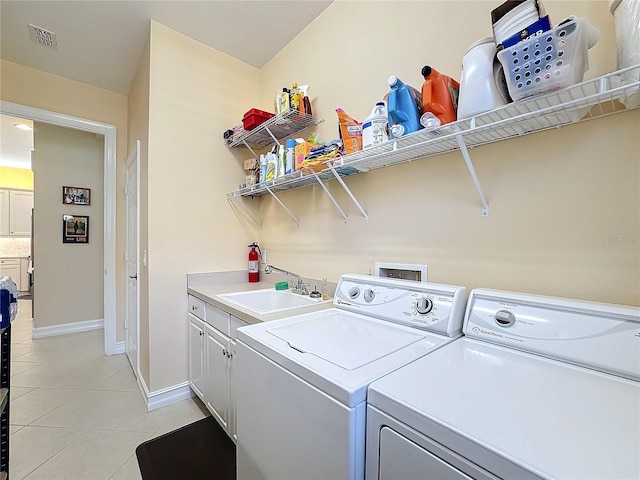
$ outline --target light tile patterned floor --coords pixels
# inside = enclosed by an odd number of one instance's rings
[[[19,300],[18,315],[12,325],[12,350],[10,402],[10,479],[15,480],[23,479],[72,480],[137,480],[141,478],[134,450],[140,443],[198,420],[208,415],[205,407],[195,397],[148,413],[129,363],[124,355],[105,356],[102,330],[32,340],[31,301]]]

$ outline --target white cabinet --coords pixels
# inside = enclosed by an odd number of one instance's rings
[[[33,191],[0,189],[0,235],[7,236],[31,236],[31,216],[33,205]]]
[[[207,407],[227,433],[231,436],[229,419],[231,398],[229,385],[230,379],[230,362],[228,346],[230,340],[226,336],[207,324],[205,326],[206,360],[206,369],[207,375],[205,385],[205,403]]]
[[[0,189],[0,236],[8,236],[10,232],[9,209],[9,190],[4,189]]]
[[[247,323],[212,305],[204,303],[200,299],[189,295],[189,382],[191,387],[229,436],[235,441],[236,437],[235,388],[233,388],[233,366],[235,350],[235,330]]]
[[[9,276],[12,280],[17,286],[18,290],[23,290],[21,283],[21,273],[20,260],[16,258],[4,258],[0,260],[0,277]]]
[[[204,322],[189,312],[189,382],[192,389],[200,399],[204,402],[203,384],[204,376]]]

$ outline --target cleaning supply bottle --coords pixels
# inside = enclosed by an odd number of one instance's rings
[[[430,112],[434,114],[440,121],[441,126],[442,125],[456,121],[457,102],[460,84],[449,76],[441,74],[436,70],[429,66],[424,66],[421,72],[425,80],[422,87],[422,105],[423,113]]]
[[[420,117],[422,113],[422,103],[421,94],[413,87],[404,83],[394,75],[388,78],[388,83],[391,88],[387,98],[388,110],[388,120],[390,137],[394,138],[417,131],[421,128],[420,121]]]
[[[298,88],[298,84],[294,82],[292,85],[292,89],[290,91],[290,107],[291,109],[300,111],[300,105],[301,107],[300,98],[300,91]]]
[[[285,165],[285,174],[293,173],[294,165],[294,159],[296,143],[297,143],[295,139],[288,139],[286,142],[286,147],[285,156],[286,160]]]
[[[272,152],[266,154],[267,163],[266,164],[266,181],[272,181],[276,179],[278,175],[278,158],[276,154]]]
[[[290,96],[289,91],[287,88],[283,88],[281,93],[280,96],[280,113],[283,113],[287,112],[290,108]]]
[[[309,86],[307,85],[301,85],[303,86],[299,86],[299,87],[301,94],[303,109],[304,113],[308,115],[312,115],[312,109],[309,97],[308,96],[308,92]]]
[[[381,144],[389,140],[387,125],[388,123],[388,113],[384,102],[378,102],[372,110],[370,115],[364,119],[362,126],[362,132],[363,150],[373,146]]]
[[[267,162],[266,156],[262,153],[260,156],[260,171],[259,182],[260,184],[264,184],[266,180]]]

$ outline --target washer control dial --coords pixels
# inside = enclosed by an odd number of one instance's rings
[[[352,287],[351,287],[348,292],[349,296],[351,299],[355,299],[359,296],[360,292],[360,288],[356,286]]]
[[[514,324],[516,319],[515,315],[511,311],[507,310],[498,310],[495,315],[495,320],[498,325],[505,328],[510,326]]]
[[[416,306],[416,310],[419,314],[423,315],[427,314],[432,311],[433,307],[433,302],[430,298],[426,297],[421,297],[417,299]]]
[[[375,297],[375,292],[371,289],[366,289],[364,293],[364,298],[365,302],[370,303]]]

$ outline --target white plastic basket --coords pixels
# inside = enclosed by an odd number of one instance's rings
[[[498,52],[498,58],[503,66],[509,93],[514,101],[553,90],[564,88],[581,82],[585,72],[588,68],[588,42],[582,18],[574,18],[548,31]]]

